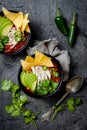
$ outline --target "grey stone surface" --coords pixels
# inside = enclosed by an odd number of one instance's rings
[[[72,113],[66,110],[58,114],[56,118],[54,123],[52,123],[51,118],[49,122],[42,122],[40,118],[40,115],[37,121],[37,125],[38,123],[39,130],[87,130],[87,1],[85,0],[13,0],[15,1],[9,0],[0,0],[0,11],[3,6],[11,10],[20,10],[26,13],[26,12],[30,14],[29,16],[31,23],[32,39],[36,39],[41,40],[55,37],[59,40],[61,49],[62,48],[68,50],[69,53],[71,57],[70,74],[70,78],[76,75],[82,75],[86,78],[84,82],[83,87],[79,93],[69,96],[80,97],[83,99],[83,103],[81,106],[77,107],[76,111]],[[11,97],[10,93],[5,93],[0,90],[0,130],[29,130],[35,130],[34,126],[30,125],[25,125],[22,117],[16,118],[15,119],[11,117],[7,114],[6,113],[4,109],[5,105],[6,104],[11,102]],[[59,31],[56,26],[54,20],[56,13],[57,6],[61,9],[61,13],[66,19],[68,26],[72,18],[74,11],[76,11],[78,15],[77,20],[77,26],[78,26],[76,38],[74,47],[70,48],[67,44],[67,37],[63,36]],[[17,78],[18,74],[18,70],[20,66],[20,59],[25,57],[26,53],[27,52],[22,52],[24,53],[14,56],[4,56],[0,54],[0,81],[2,81],[2,79],[11,79],[15,82],[13,83],[18,83],[18,79]],[[49,99],[43,99],[45,100],[31,98],[29,97],[30,101],[29,106],[34,112],[41,110],[43,110],[41,114],[48,110],[48,108],[52,105],[54,101],[55,101],[60,98],[58,97],[57,97]]]

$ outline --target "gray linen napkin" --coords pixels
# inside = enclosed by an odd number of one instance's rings
[[[70,57],[67,51],[65,50],[60,50],[58,46],[59,43],[56,38],[51,38],[53,39],[50,39],[42,41],[37,41],[39,40],[34,41],[34,46],[32,47],[28,47],[27,50],[27,54],[30,55],[35,54],[36,49],[37,50],[43,53],[49,54],[55,57],[60,63],[62,67],[64,74],[64,76],[63,81],[67,81],[69,76],[70,64]]]

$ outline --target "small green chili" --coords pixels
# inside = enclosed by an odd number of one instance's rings
[[[4,47],[1,41],[0,42],[0,51],[3,51]]]
[[[4,45],[9,42],[9,37],[7,36],[1,36],[1,41]]]
[[[58,13],[56,17],[55,18],[55,22],[58,28],[63,35],[67,35],[67,30],[65,26],[64,19],[61,15],[60,13],[60,9],[58,7]]]
[[[18,30],[14,33],[15,37],[15,40],[16,42],[20,42],[22,39],[22,34],[20,30]]]
[[[15,35],[15,40],[16,42],[20,42],[22,39],[23,38],[19,35],[17,35],[16,37]]]
[[[53,76],[56,77],[60,76],[59,75],[58,72],[53,72]]]
[[[16,36],[17,35],[21,35],[21,31],[20,30],[16,30],[18,31],[15,31],[14,35]]]
[[[48,67],[44,66],[41,68],[45,71],[48,69],[46,68]]]
[[[71,23],[69,27],[68,42],[68,45],[71,46],[73,45],[74,38],[76,29],[76,12],[75,12]]]

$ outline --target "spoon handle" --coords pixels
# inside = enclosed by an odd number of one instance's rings
[[[49,120],[49,119],[51,115],[54,111],[55,110],[55,106],[53,106],[47,111],[49,112],[44,113],[41,117],[42,121],[46,121]],[[66,97],[69,95],[69,92],[66,92],[62,97],[56,104],[57,107],[65,98]]]
[[[57,107],[69,94],[69,92],[66,92],[56,104]]]

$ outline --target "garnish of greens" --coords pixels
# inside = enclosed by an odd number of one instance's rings
[[[63,104],[57,107],[55,105],[55,109],[54,112],[52,116],[52,122],[54,122],[55,118],[57,113],[62,111],[65,110],[66,107],[68,110],[68,111],[73,112],[77,109],[75,108],[83,103],[82,102],[81,98],[77,97],[79,98],[75,98],[71,97],[72,98],[68,98],[65,104]]]
[[[25,107],[25,104],[28,103],[28,99],[26,95],[21,95],[20,90],[19,92],[19,87],[16,83],[15,85],[11,80],[4,79],[6,80],[2,80],[1,87],[2,91],[7,92],[9,91],[12,92],[12,103],[10,105],[6,105],[5,107],[5,111],[13,117],[17,117],[21,115],[25,118],[24,119],[25,124],[32,123],[37,129],[37,123],[36,125],[35,119],[37,118],[37,114],[38,114],[40,113],[34,114],[29,108],[28,111]],[[58,113],[66,109],[65,108],[69,109],[68,110],[68,111],[73,112],[77,109],[75,108],[83,103],[82,102],[81,98],[77,97],[79,98],[75,98],[71,97],[72,98],[68,98],[65,104],[63,104],[57,107],[56,105],[55,108],[54,112],[52,116],[52,121],[53,123],[57,114]]]
[[[26,103],[28,103],[28,97],[25,95],[21,95],[20,90],[19,92],[19,87],[16,83],[15,85],[11,80],[4,79],[6,80],[2,80],[1,87],[2,91],[6,92],[9,91],[12,93],[12,103],[10,105],[6,105],[5,107],[5,111],[13,117],[17,117],[21,115],[25,118],[24,119],[25,124],[32,123],[37,129],[37,125],[35,121],[37,114],[34,114],[31,110],[27,110],[25,106]]]

